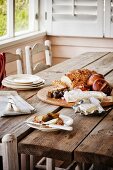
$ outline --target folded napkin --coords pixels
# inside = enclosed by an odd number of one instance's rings
[[[7,91],[0,91],[0,109],[1,109],[0,113],[0,117],[5,116],[12,116],[16,115],[29,114],[34,113],[36,111],[34,107],[33,107],[22,98],[19,96],[17,92],[9,91],[5,92]]]
[[[4,78],[6,75],[5,67],[6,61],[5,54],[4,53],[0,53],[0,90],[2,88],[2,84],[1,83]]]

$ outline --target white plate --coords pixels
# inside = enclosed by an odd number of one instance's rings
[[[6,82],[8,81],[3,80],[2,83],[2,85],[7,87],[10,88],[14,89],[23,90],[35,89],[40,87],[44,85],[44,83],[33,86],[35,85],[33,85],[29,86],[31,85],[15,85],[8,83]]]
[[[3,82],[1,83],[7,83],[5,84],[13,85],[18,87],[19,86],[24,86],[22,87],[27,86],[29,87],[30,86],[36,87],[34,86],[39,86],[43,84],[44,84],[45,81],[43,81],[39,83],[25,84],[21,83],[23,84],[11,82],[6,80],[7,79],[3,79]]]
[[[37,82],[33,83],[35,82],[31,83],[27,84],[29,83],[18,83],[7,81],[7,79],[4,79],[3,82],[4,82],[11,85],[18,86],[37,86],[41,84],[44,84],[45,80],[44,80],[41,82]]]
[[[52,127],[46,127],[45,125],[41,125],[37,124],[36,126],[36,123],[34,124],[33,125],[34,121],[34,116],[31,117],[26,120],[27,125],[33,128],[43,131],[51,132],[52,131],[56,131],[60,129],[56,128],[52,128],[54,127],[50,128]],[[73,119],[72,118],[61,114],[59,117],[62,118],[62,119],[64,123],[64,124],[69,126],[73,124]],[[31,121],[32,123],[33,124],[30,123]]]
[[[43,82],[44,82],[44,79],[40,78],[39,76],[26,74],[18,74],[14,75],[11,75],[3,79],[6,80],[8,82],[15,84],[13,83],[18,84],[24,85],[23,84],[27,85],[36,84]]]

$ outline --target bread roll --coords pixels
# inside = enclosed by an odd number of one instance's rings
[[[93,84],[92,86],[92,90],[97,91],[101,91],[108,95],[110,95],[112,90],[112,89],[109,84],[105,79],[99,78],[100,79],[96,79]]]
[[[88,87],[89,86],[92,86],[94,82],[94,81],[100,78],[104,79],[104,76],[101,74],[94,74],[90,76],[87,82]]]

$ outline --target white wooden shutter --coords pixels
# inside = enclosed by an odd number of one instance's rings
[[[108,37],[113,37],[113,0],[106,0],[105,3],[105,35],[103,36]]]
[[[52,35],[56,35],[81,36],[87,36],[102,37],[103,35],[103,18],[104,14],[103,13],[104,1],[102,0],[48,0],[47,3],[47,30],[48,34]]]

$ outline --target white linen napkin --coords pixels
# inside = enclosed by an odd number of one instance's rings
[[[36,111],[34,107],[33,107],[28,103],[21,97],[19,96],[17,92],[13,91],[0,91],[0,117],[5,116],[12,116],[16,115],[29,114],[34,113]]]

